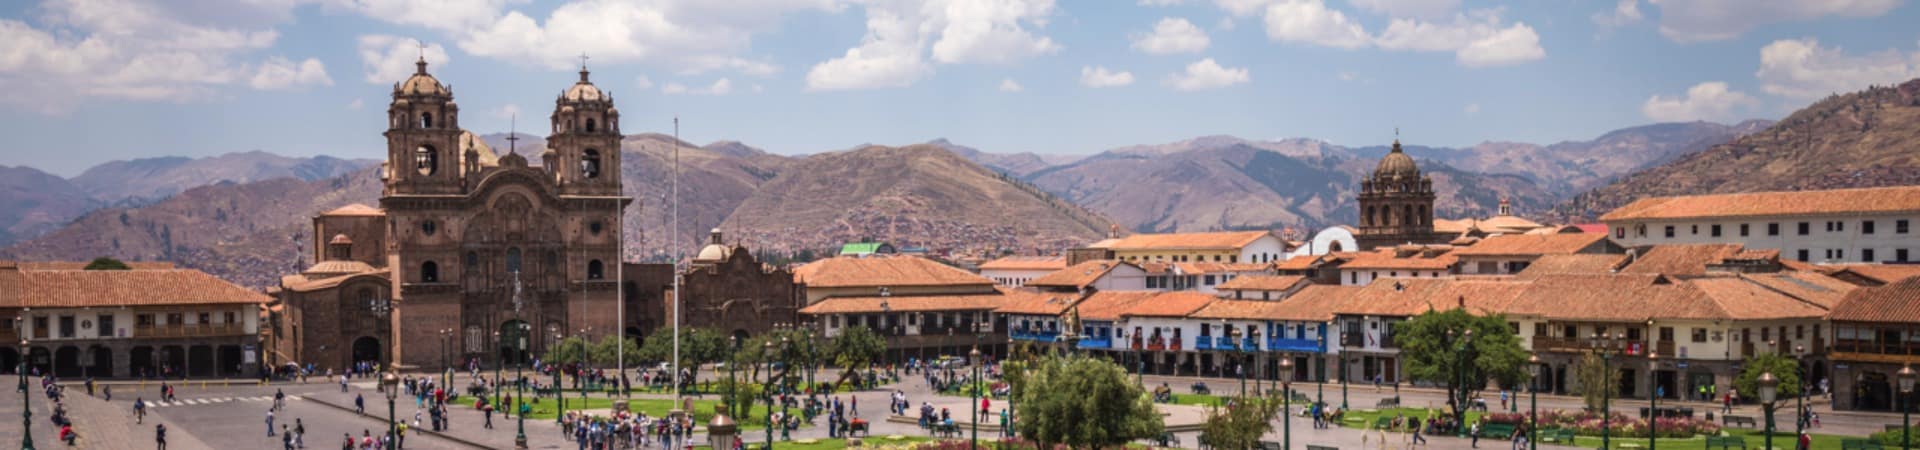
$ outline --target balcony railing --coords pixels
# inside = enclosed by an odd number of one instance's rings
[[[188,324],[135,327],[135,336],[140,337],[202,337],[243,335],[247,333],[243,324],[231,323],[223,324]]]
[[[1106,349],[1111,348],[1111,338],[1105,337],[1090,337],[1088,338],[1082,338],[1078,343],[1076,347],[1086,349]]]
[[[1168,346],[1168,350],[1173,351],[1181,351],[1183,348],[1183,338],[1174,338],[1170,341],[1170,345]]]
[[[1146,346],[1146,350],[1153,351],[1162,351],[1167,349],[1166,340],[1161,338],[1155,338],[1150,340],[1149,340]]]
[[[1058,336],[1058,332],[1043,331],[1035,330],[1016,330],[1010,333],[1011,339],[1018,340],[1044,342],[1054,342]]]
[[[1669,358],[1678,356],[1675,352],[1675,342],[1671,340],[1659,341],[1656,345],[1656,350],[1660,356]]]
[[[1214,347],[1214,339],[1207,336],[1202,336],[1196,339],[1195,350],[1212,350]]]
[[[1839,353],[1854,353],[1900,355],[1920,354],[1920,344],[1883,343],[1879,342],[1839,340],[1833,344],[1833,351]]]
[[[1610,350],[1618,352],[1622,355],[1634,356],[1641,355],[1646,351],[1645,342],[1641,341],[1631,341],[1622,339],[1598,340],[1582,338],[1565,338],[1545,336],[1535,336],[1533,340],[1533,350],[1537,352],[1584,352],[1596,350]],[[1669,350],[1662,350],[1662,354],[1671,354]],[[1672,345],[1670,340],[1667,345]]]
[[[1270,338],[1266,344],[1268,351],[1301,352],[1323,352],[1318,341],[1306,339]]]

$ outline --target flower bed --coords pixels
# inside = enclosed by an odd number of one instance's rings
[[[1602,421],[1599,414],[1585,411],[1573,412],[1555,410],[1542,412],[1539,417],[1541,429],[1572,429],[1577,435],[1598,436],[1602,434]],[[1660,438],[1686,438],[1698,435],[1717,435],[1721,430],[1720,425],[1703,419],[1689,418],[1657,418],[1657,430]],[[1613,436],[1647,438],[1649,433],[1648,422],[1644,419],[1630,417],[1614,412],[1607,420],[1607,427]],[[1485,415],[1485,420],[1490,423],[1521,424],[1527,421],[1528,414],[1498,413]]]

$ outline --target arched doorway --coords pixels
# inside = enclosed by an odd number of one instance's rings
[[[54,375],[61,377],[78,377],[83,375],[83,369],[80,364],[80,348],[73,346],[62,346],[57,349],[54,354],[53,363]]]
[[[748,342],[750,335],[745,329],[737,329],[733,331],[732,336],[739,344],[744,345]]]
[[[184,368],[187,360],[186,356],[186,352],[183,347],[175,345],[161,347],[159,354],[160,370],[161,375],[168,377],[180,377],[184,376]]]
[[[216,372],[217,364],[214,358],[213,347],[206,345],[196,345],[189,348],[188,355],[188,363],[189,375],[194,376],[213,376]]]
[[[20,363],[20,355],[16,349],[11,347],[0,347],[0,373],[9,374],[17,374],[18,367]]]
[[[87,375],[95,377],[112,377],[116,376],[114,369],[112,350],[110,348],[100,345],[94,345],[89,348],[88,352],[91,356],[90,363],[87,370]]]
[[[1869,371],[1861,374],[1859,380],[1855,383],[1854,400],[1854,409],[1884,411],[1893,409],[1892,401],[1895,397],[1891,388],[1890,377],[1885,373],[1874,371]]]
[[[641,328],[637,327],[626,327],[624,333],[627,338],[632,340],[637,343],[644,343],[646,337]]]
[[[368,361],[381,361],[381,346],[379,340],[375,338],[367,336],[363,336],[354,340],[352,347],[350,364]]]
[[[223,345],[218,348],[217,358],[220,374],[224,376],[238,376],[244,373],[242,350],[240,346],[234,345]]]
[[[129,356],[129,375],[136,377],[149,377],[156,373],[155,364],[154,351],[152,347],[146,346],[138,346],[131,349]]]
[[[528,349],[531,345],[528,324],[520,320],[509,320],[500,325],[498,331],[500,338],[497,344],[497,353],[503,366],[525,363],[529,360],[529,353]]]
[[[27,354],[27,360],[30,368],[29,373],[47,374],[51,372],[54,360],[52,352],[44,347],[30,347]]]

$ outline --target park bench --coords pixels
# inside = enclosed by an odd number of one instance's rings
[[[1267,441],[1259,441],[1257,444],[1257,448],[1261,450],[1283,450],[1282,446],[1279,442]]]
[[[1376,409],[1381,409],[1394,407],[1398,407],[1400,404],[1399,399],[1395,398],[1383,398],[1378,401],[1376,405]]]
[[[1501,423],[1489,423],[1481,426],[1481,436],[1485,438],[1501,438],[1499,439],[1511,438],[1516,429],[1516,425]]]
[[[1842,450],[1882,450],[1883,446],[1879,443],[1875,441],[1867,439],[1842,439]]]
[[[1575,432],[1571,429],[1560,428],[1540,431],[1539,434],[1541,442],[1550,442],[1564,444],[1572,443],[1575,439]]]
[[[1338,450],[1338,447],[1320,445],[1308,444],[1306,446],[1306,450]]]
[[[957,437],[960,433],[960,427],[956,424],[941,423],[936,425],[936,433],[942,437],[947,438],[952,438]]]
[[[869,436],[870,430],[870,426],[868,422],[862,421],[856,421],[850,423],[848,427],[848,435],[851,436],[856,433],[863,437]]]
[[[1177,447],[1182,443],[1176,434],[1169,432],[1163,432],[1156,440],[1157,444],[1162,447]]]
[[[1757,427],[1757,421],[1752,417],[1748,416],[1722,415],[1723,425],[1728,426],[1732,426],[1735,424],[1743,424],[1748,427]]]
[[[1725,436],[1710,436],[1706,438],[1705,448],[1709,450],[1726,450],[1739,449],[1744,450],[1747,448],[1745,440],[1741,437]]]

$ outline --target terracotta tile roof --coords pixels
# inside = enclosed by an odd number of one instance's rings
[[[1274,267],[1278,270],[1289,271],[1287,270],[1296,271],[1312,269],[1318,267],[1325,260],[1325,255],[1303,255],[1287,259],[1276,263]]]
[[[1478,241],[1471,246],[1453,251],[1454,256],[1519,256],[1561,254],[1570,254],[1595,251],[1597,247],[1603,246],[1607,236],[1602,234],[1572,233],[1564,234],[1533,235],[1529,234],[1489,236]]]
[[[1846,295],[1860,287],[1818,272],[1788,271],[1787,272],[1756,274],[1743,274],[1739,276],[1750,281],[1805,301],[1811,302],[1821,307],[1830,309],[1836,306]]]
[[[1101,291],[1089,296],[1076,304],[1080,317],[1084,320],[1117,321],[1121,317],[1121,313],[1136,304],[1152,298],[1161,293],[1153,291]]]
[[[1744,247],[1739,244],[1685,244],[1683,245],[1660,245],[1654,246],[1641,253],[1638,258],[1620,271],[1624,273],[1659,274],[1684,276],[1705,274],[1707,266],[1721,262],[1741,253]]]
[[[1839,272],[1844,272],[1881,284],[1889,284],[1904,279],[1920,277],[1920,264],[1854,264],[1844,266]]]
[[[1077,299],[1079,294],[1062,294],[1024,293],[1009,301],[994,311],[1000,314],[1055,315],[1062,314]]]
[[[1277,301],[1221,300],[1215,301],[1189,316],[1200,319],[1224,319],[1308,322],[1322,322],[1333,319],[1338,306],[1350,301],[1363,288],[1356,286],[1322,285],[1309,285],[1293,295]]]
[[[1507,311],[1509,314],[1540,317],[1556,320],[1577,320],[1642,322],[1658,314],[1678,291],[1656,274],[1604,274],[1600,275],[1549,275],[1533,279]]]
[[[92,262],[58,261],[0,261],[0,269],[10,268],[25,271],[77,270],[82,270]],[[123,261],[131,270],[168,270],[177,268],[174,263],[168,262],[145,261]]]
[[[1571,225],[1586,233],[1594,233],[1604,235],[1608,234],[1609,230],[1609,227],[1603,223],[1584,223]]]
[[[1712,308],[1706,311],[1682,310],[1690,312],[1703,312],[1702,316],[1688,317],[1677,314],[1662,315],[1654,318],[1676,318],[1758,320],[1801,318],[1818,318],[1826,315],[1827,309],[1800,300],[1740,277],[1709,277],[1689,280],[1685,282],[1701,292]]]
[[[0,292],[0,296],[17,295],[16,299],[0,303],[30,307],[97,307],[230,304],[263,304],[272,299],[261,292],[245,288],[195,270],[174,269],[168,270],[95,271],[72,270],[64,271],[33,271],[13,272],[17,289]]]
[[[15,268],[0,268],[0,308],[18,308],[23,300],[21,293],[23,289],[23,275]]]
[[[1130,263],[1111,260],[1093,260],[1083,262],[1027,281],[1024,285],[1038,287],[1061,287],[1080,288],[1092,284],[1121,265],[1130,265]]]
[[[1240,249],[1263,237],[1271,235],[1269,231],[1241,231],[1236,232],[1169,233],[1163,234],[1137,234],[1113,240],[1095,243],[1091,248],[1105,248],[1113,250],[1164,250],[1187,249],[1208,249],[1213,250]]]
[[[1446,270],[1452,267],[1457,261],[1457,256],[1451,251],[1434,256],[1426,256],[1421,254],[1403,255],[1398,254],[1396,249],[1380,249],[1372,252],[1357,253],[1354,258],[1342,265],[1340,269],[1385,270]]]
[[[1245,275],[1236,277],[1226,282],[1216,286],[1216,290],[1245,290],[1268,291],[1282,291],[1292,289],[1305,280],[1304,276],[1290,275],[1283,276],[1269,275]]]
[[[1212,295],[1189,291],[1162,292],[1144,301],[1137,302],[1119,312],[1121,317],[1185,317],[1220,299]]]
[[[336,287],[350,280],[365,276],[378,277],[384,284],[391,273],[385,269],[369,268],[365,271],[346,273],[310,273],[282,276],[281,287],[287,290],[295,292],[311,292]]]
[[[1150,274],[1167,274],[1176,272],[1187,275],[1197,275],[1225,273],[1239,273],[1264,271],[1270,268],[1271,264],[1249,263],[1188,262],[1171,263],[1167,262],[1147,262],[1138,265]]]
[[[328,211],[322,213],[321,216],[386,216],[385,212],[381,209],[372,207],[363,204],[355,203],[350,204]]]
[[[921,257],[904,256],[846,257],[825,258],[796,268],[793,273],[796,281],[811,287],[925,286],[976,285],[993,285],[992,280]]]
[[[1066,258],[1062,256],[1010,256],[997,259],[980,264],[978,268],[984,270],[1058,270],[1066,268]]]
[[[1282,308],[1279,301],[1226,300],[1213,301],[1187,317],[1194,319],[1222,319],[1245,320],[1272,320],[1269,316],[1276,315]]]
[[[1347,315],[1388,316],[1411,316],[1433,310],[1443,310],[1464,307],[1475,313],[1500,312],[1509,309],[1519,293],[1528,287],[1527,283],[1499,280],[1396,279],[1376,281],[1361,289],[1346,302],[1334,308],[1336,313]]]
[[[1828,315],[1828,319],[1834,321],[1904,323],[1920,323],[1920,301],[1914,301],[1920,298],[1920,277],[1910,277],[1881,286],[1857,289],[1847,295]]]
[[[799,313],[811,315],[898,312],[961,311],[994,310],[1015,302],[1028,300],[1037,294],[1018,291],[1002,290],[992,294],[978,294],[874,297],[838,297],[825,299],[802,308]]]
[[[1847,214],[1875,214],[1920,211],[1920,186],[1899,186],[1895,187],[1809,191],[1768,192],[1645,198],[1609,212],[1601,217],[1601,221],[1722,217],[1793,216]]]
[[[1558,254],[1554,255],[1544,255],[1534,260],[1524,269],[1517,274],[1521,279],[1530,279],[1545,275],[1564,274],[1604,274],[1613,272],[1626,262],[1627,256],[1623,254]]]

